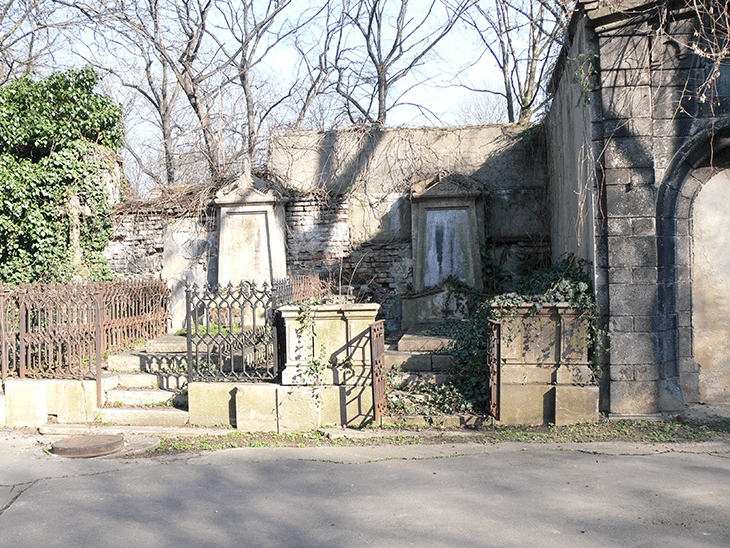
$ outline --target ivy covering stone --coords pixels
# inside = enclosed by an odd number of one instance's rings
[[[0,281],[9,284],[68,281],[80,275],[94,281],[109,279],[112,275],[101,256],[112,232],[111,205],[99,175],[101,170],[116,161],[116,153],[122,141],[121,107],[108,97],[94,92],[98,77],[91,68],[58,73],[40,80],[24,77],[0,88]],[[74,249],[70,243],[70,225],[69,204],[75,195],[80,206],[79,224],[81,264],[73,260]]]

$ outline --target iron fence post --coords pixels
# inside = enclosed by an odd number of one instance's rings
[[[187,370],[187,379],[188,385],[193,381],[193,361],[192,338],[192,309],[191,305],[192,289],[188,283],[185,290],[186,296],[186,334],[187,356],[187,362],[186,366]]]
[[[95,354],[96,364],[95,373],[97,397],[97,405],[100,409],[103,405],[102,382],[101,368],[102,356],[101,346],[104,339],[102,331],[101,311],[102,307],[101,298],[99,288],[95,293],[93,301],[96,307],[95,314],[95,347],[96,345]]]

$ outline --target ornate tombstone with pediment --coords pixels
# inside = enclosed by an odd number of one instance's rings
[[[219,191],[214,202],[220,208],[218,274],[218,280],[221,285],[231,284],[235,285],[243,281],[271,284],[274,279],[286,278],[286,230],[284,204],[284,199],[271,189],[265,189],[264,182],[249,175],[243,175],[240,179]]]
[[[403,299],[403,327],[406,328],[414,323],[434,321],[456,314],[458,305],[447,291],[442,290],[442,284],[451,277],[478,289],[482,288],[480,249],[484,242],[484,212],[482,184],[465,175],[449,174],[422,181],[413,186],[411,195],[413,267],[413,283],[415,294]]]

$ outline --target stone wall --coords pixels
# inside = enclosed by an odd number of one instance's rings
[[[479,190],[471,197],[479,211],[469,216],[475,220],[475,263],[480,260],[478,246],[483,243],[503,273],[513,277],[524,262],[538,262],[549,253],[545,192],[545,173],[542,152],[533,146],[532,137],[509,127],[469,127],[442,129],[354,131],[286,136],[272,142],[269,168],[274,178],[288,191],[285,202],[287,262],[288,274],[318,273],[338,285],[353,286],[355,291],[383,305],[383,312],[391,321],[388,329],[397,329],[402,312],[399,296],[412,289],[414,283],[412,197],[414,187],[425,180],[450,180],[451,174],[462,177]],[[169,281],[172,290],[173,328],[181,325],[180,309],[184,282],[217,282],[217,226],[188,219],[173,222],[154,213],[121,218],[106,254],[113,269],[122,277],[161,277]]]
[[[112,270],[118,278],[128,280],[140,280],[161,279],[166,280],[171,291],[169,302],[171,318],[169,327],[173,332],[183,327],[185,306],[184,290],[187,283],[200,285],[217,282],[217,217],[185,218],[176,218],[153,212],[136,212],[118,216],[111,240],[104,252],[104,256]]]
[[[272,142],[269,168],[278,180],[297,193],[287,205],[288,249],[291,269],[295,272],[325,272],[337,282],[366,287],[379,302],[385,302],[385,312],[397,319],[401,313],[399,300],[384,301],[385,297],[404,292],[413,284],[413,241],[410,197],[413,186],[422,180],[450,173],[466,175],[481,185],[487,212],[487,247],[508,277],[516,274],[523,261],[536,261],[549,250],[546,213],[544,204],[545,174],[540,152],[531,147],[530,140],[514,129],[496,126],[438,129],[401,129],[370,131],[343,131],[318,134],[309,133],[282,137]],[[325,190],[331,199],[324,200]]]
[[[698,87],[710,73],[707,64],[684,45],[693,42],[697,25],[691,10],[667,11],[667,20],[660,24],[652,2],[635,2],[623,12],[595,5],[580,6],[571,24],[570,49],[565,52],[556,95],[549,118],[557,134],[568,135],[585,126],[585,112],[589,112],[594,155],[582,157],[576,168],[566,168],[565,160],[551,162],[551,186],[570,192],[576,181],[587,181],[595,195],[596,214],[593,218],[597,296],[604,323],[609,331],[610,411],[618,416],[682,411],[685,402],[703,400],[703,372],[709,372],[712,358],[703,357],[704,364],[697,361],[698,326],[708,318],[696,319],[702,299],[692,297],[696,262],[693,254],[694,200],[714,174],[725,167],[727,136],[730,132],[730,94],[722,68],[715,97],[701,101]],[[564,116],[576,90],[576,63],[587,57],[595,60],[589,109],[574,107],[573,116]],[[553,221],[555,243],[582,255],[581,246],[569,237],[569,231],[560,218]],[[718,374],[713,382],[724,385],[715,394],[729,394],[730,371]],[[551,139],[553,158],[563,154],[563,140]],[[715,319],[712,338],[723,323]],[[592,172],[598,173],[594,183],[589,183]],[[600,155],[596,155],[595,143],[600,143]],[[719,338],[730,338],[730,332],[723,332]],[[571,169],[572,177],[563,177]]]

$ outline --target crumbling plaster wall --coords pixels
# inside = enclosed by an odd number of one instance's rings
[[[484,127],[370,130],[356,130],[288,135],[274,140],[270,149],[269,170],[284,184],[297,194],[287,205],[289,266],[296,271],[328,271],[342,274],[344,284],[355,278],[361,283],[371,280],[387,292],[404,292],[412,282],[411,215],[410,191],[413,184],[441,173],[457,173],[470,176],[482,183],[487,203],[487,246],[508,273],[515,273],[521,261],[548,250],[547,220],[544,214],[545,171],[541,156],[515,128],[492,126]]]
[[[126,280],[141,280],[162,279],[167,281],[170,292],[170,330],[174,332],[183,326],[185,311],[185,284],[196,284],[201,285],[217,282],[217,257],[218,251],[217,216],[187,217],[171,216],[153,212],[138,211],[133,213],[118,215],[112,237],[104,252],[104,256],[112,270],[118,278]]]

